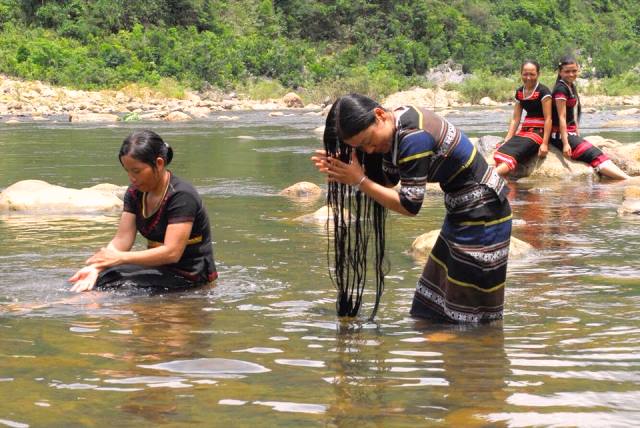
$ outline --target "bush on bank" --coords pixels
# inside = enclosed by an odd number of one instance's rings
[[[552,68],[560,55],[569,52],[578,53],[588,75],[601,78],[603,83],[588,89],[615,96],[639,91],[638,73],[632,70],[640,61],[640,20],[632,3],[618,1],[614,7],[609,1],[576,2],[569,0],[520,1],[412,0],[397,2],[294,0],[158,0],[150,3],[140,0],[0,0],[0,72],[27,79],[40,79],[55,84],[84,89],[117,88],[133,84],[155,88],[171,86],[171,93],[182,88],[256,91],[256,96],[292,89],[302,92],[308,101],[319,101],[343,92],[358,91],[378,98],[417,84],[425,85],[424,72],[450,58],[477,76],[458,86],[468,102],[487,96],[497,100],[510,99],[521,59],[533,56],[546,68]],[[543,79],[555,80],[551,71]],[[264,82],[278,83],[269,89]]]

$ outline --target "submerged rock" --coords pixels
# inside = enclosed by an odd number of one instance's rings
[[[278,194],[289,197],[298,198],[316,198],[320,196],[323,190],[317,185],[309,182],[303,181],[304,182],[299,182],[284,189]]]
[[[330,218],[331,220],[333,213],[329,206],[325,205],[312,213],[304,215],[293,219],[294,221],[306,223],[313,223],[319,225],[325,225]],[[348,215],[348,211],[344,209],[345,217],[349,216]],[[332,226],[332,222],[329,222],[329,226]]]
[[[413,242],[409,252],[415,260],[422,263],[426,262],[427,257],[430,253],[440,233],[440,229],[436,229],[418,236]],[[534,250],[533,246],[511,235],[509,254],[510,259],[522,258]]]
[[[101,188],[72,189],[50,184],[40,180],[26,180],[17,182],[3,190],[0,194],[0,212],[16,212],[40,214],[55,213],[55,214],[66,213],[70,214],[118,211],[122,209],[123,203],[121,199],[114,194],[114,187],[109,187],[108,191]]]
[[[621,205],[618,209],[618,214],[622,216],[627,215],[640,215],[640,186],[632,186],[626,188],[624,194],[623,200]]]
[[[314,212],[310,214],[303,215],[295,218],[294,221],[306,223],[325,224],[332,214],[332,212],[329,207],[330,206],[325,205],[320,208]]]

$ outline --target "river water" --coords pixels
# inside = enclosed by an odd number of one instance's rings
[[[308,158],[321,143],[311,130],[322,124],[322,117],[294,113],[271,119],[266,112],[246,112],[236,121],[209,120],[184,124],[145,123],[102,126],[44,122],[0,126],[0,189],[22,179],[38,179],[75,188],[107,182],[123,185],[128,181],[116,158],[121,140],[134,128],[153,128],[174,147],[173,173],[193,183],[201,193],[210,215],[220,279],[214,289],[155,295],[127,292],[70,294],[67,279],[94,250],[107,243],[115,231],[118,215],[67,217],[2,216],[0,224],[0,426],[224,426],[501,427],[550,426],[613,427],[638,426],[640,412],[640,218],[620,218],[616,212],[625,187],[586,178],[511,183],[515,236],[532,244],[537,250],[527,258],[510,262],[504,322],[474,327],[435,325],[408,317],[414,286],[422,268],[406,252],[415,237],[440,226],[444,210],[440,195],[429,195],[418,217],[389,216],[387,243],[391,269],[376,321],[336,319],[334,290],[328,277],[326,232],[322,226],[295,222],[296,217],[316,211],[324,200],[301,203],[276,195],[280,190],[300,180],[323,184]],[[447,117],[470,135],[503,134],[510,113],[469,111]],[[613,117],[613,111],[584,116],[583,132],[629,142],[640,141],[640,130],[601,130],[602,124]]]

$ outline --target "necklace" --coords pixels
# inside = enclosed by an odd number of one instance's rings
[[[147,201],[149,197],[149,192],[144,192],[142,200],[142,211],[143,217],[148,218],[154,215],[157,211],[161,205],[164,200],[167,193],[170,182],[170,174],[167,170],[165,174],[169,174],[169,179],[167,179],[167,183],[165,187],[161,197],[153,205],[153,209],[147,214],[148,207],[147,205]]]
[[[528,99],[532,97],[538,87],[539,83],[540,82],[536,82],[536,84],[532,89],[528,96],[526,95],[527,89],[524,85],[523,87],[523,99]]]

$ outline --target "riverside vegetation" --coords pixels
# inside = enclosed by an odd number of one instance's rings
[[[633,0],[595,0],[590,2],[569,0],[515,1],[462,0],[348,1],[288,0],[189,0],[145,2],[141,0],[123,2],[114,0],[0,0],[0,72],[27,80],[40,80],[77,89],[112,89],[150,87],[176,99],[184,96],[185,89],[241,92],[254,99],[276,98],[293,89],[307,102],[318,102],[352,90],[377,98],[413,86],[433,86],[424,76],[430,69],[451,59],[465,72],[474,76],[458,83],[447,83],[446,89],[457,89],[468,102],[475,102],[486,95],[499,102],[511,98],[520,61],[532,55],[548,68],[542,81],[555,79],[551,68],[560,54],[576,52],[584,65],[584,77],[597,78],[581,90],[584,94],[627,95],[640,93],[640,19]]]

